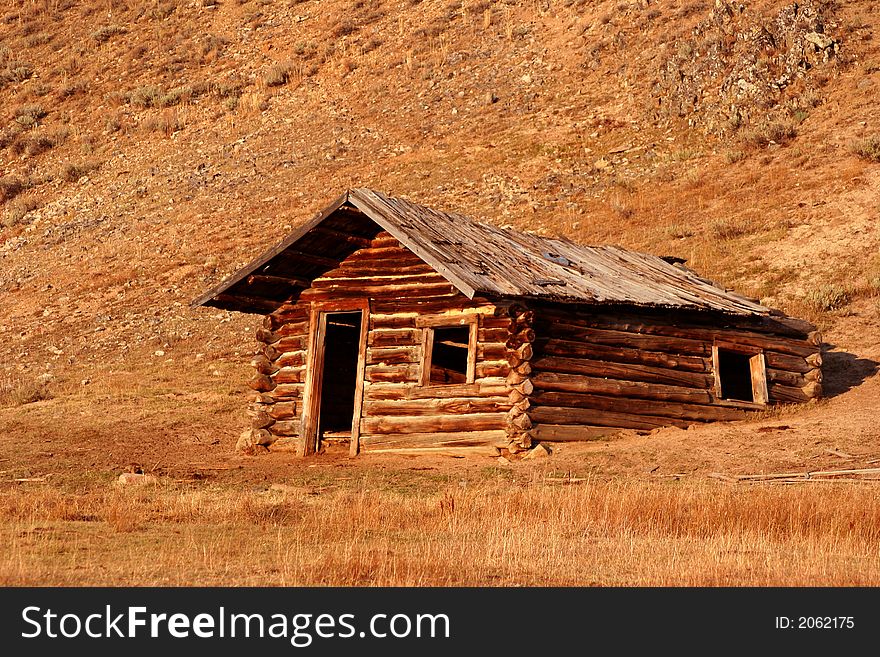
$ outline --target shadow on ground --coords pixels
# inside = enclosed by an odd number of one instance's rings
[[[832,351],[835,345],[825,345],[823,351],[823,363],[822,367],[823,381],[823,396],[830,398],[844,393],[860,385],[867,379],[877,374],[880,363],[867,358],[861,358],[854,354],[843,351]]]

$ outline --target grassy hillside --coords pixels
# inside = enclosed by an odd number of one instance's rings
[[[274,242],[349,186],[366,186],[498,224],[683,257],[703,275],[820,324],[837,350],[827,358],[827,388],[837,397],[809,411],[787,411],[734,429],[713,427],[609,444],[588,455],[607,474],[644,478],[659,458],[667,472],[743,471],[835,465],[825,448],[842,448],[868,463],[879,435],[873,419],[880,408],[876,369],[880,290],[880,48],[876,7],[870,0],[743,1],[681,0],[7,0],[0,9],[0,425],[2,493],[8,503],[26,486],[47,500],[60,491],[115,513],[105,487],[122,469],[143,468],[190,483],[223,481],[234,491],[291,475],[289,456],[247,460],[246,476],[216,474],[243,463],[231,450],[245,421],[245,386],[257,318],[188,306],[190,300]],[[62,522],[66,516],[8,513],[8,523]],[[786,429],[770,442],[760,423],[780,420]],[[812,561],[802,581],[817,582],[822,565]],[[640,574],[632,581],[668,583],[671,576]],[[5,582],[21,579],[0,565]],[[378,488],[396,491],[394,476]],[[738,581],[723,574],[706,581]]]

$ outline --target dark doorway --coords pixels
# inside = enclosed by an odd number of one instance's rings
[[[718,349],[718,373],[721,386],[721,398],[726,399],[751,402],[755,401],[753,391],[751,367],[751,359],[749,355],[723,349]]]
[[[328,313],[326,317],[326,330],[324,348],[323,374],[321,388],[318,424],[318,435],[320,440],[326,442],[350,442],[352,429],[357,383],[358,361],[361,333],[362,312],[351,312]]]

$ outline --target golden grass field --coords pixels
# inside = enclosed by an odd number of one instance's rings
[[[409,490],[391,477],[370,476],[324,492],[303,485],[257,492],[228,487],[197,487],[173,485],[68,495],[47,486],[29,490],[27,495],[5,491],[0,499],[3,551],[0,557],[0,583],[7,585],[369,585],[440,586],[451,585],[660,585],[664,586],[791,585],[880,585],[880,502],[874,485],[846,483],[798,487],[758,486],[741,490],[710,483],[615,481],[592,481],[575,485],[547,484],[539,477],[514,480],[488,467],[480,476],[449,483],[412,482]]]

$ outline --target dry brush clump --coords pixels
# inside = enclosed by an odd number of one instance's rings
[[[871,162],[880,163],[880,134],[876,134],[853,142],[850,147],[851,152],[861,158]]]
[[[12,227],[21,224],[27,223],[27,215],[42,206],[41,199],[31,196],[17,198],[8,204],[6,214],[0,221],[0,225],[6,228]]]
[[[820,312],[828,312],[841,309],[848,305],[852,300],[852,292],[844,286],[837,284],[830,284],[810,289],[804,297],[804,302],[810,309]]]
[[[30,378],[22,375],[8,374],[0,375],[0,407],[13,406],[19,406],[51,398],[52,394],[49,388],[49,382],[44,378]]]

